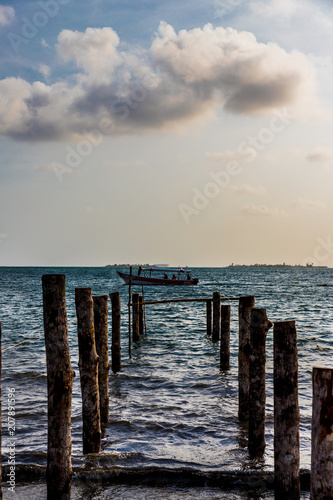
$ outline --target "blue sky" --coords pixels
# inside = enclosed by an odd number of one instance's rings
[[[274,0],[228,0],[169,2],[42,0],[38,2],[1,2],[0,7],[1,72],[0,77],[0,208],[0,265],[101,265],[120,262],[161,262],[173,265],[222,266],[233,263],[306,263],[333,266],[332,202],[333,148],[331,144],[332,98],[333,9],[329,2]]]

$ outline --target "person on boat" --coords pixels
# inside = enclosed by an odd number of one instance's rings
[[[166,273],[164,275],[164,279],[168,279],[168,277]]]
[[[191,280],[191,277],[189,273],[187,276],[187,279],[188,281]]]
[[[172,280],[176,280],[176,277],[173,273]]]
[[[142,268],[143,267],[139,266],[138,271],[138,276],[142,275],[141,274]]]

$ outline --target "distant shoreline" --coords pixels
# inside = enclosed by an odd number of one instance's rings
[[[232,264],[226,267],[231,268],[297,268],[324,269],[328,269],[328,266],[318,266],[310,264],[304,265],[299,265],[277,264],[254,264],[250,265],[242,264]]]

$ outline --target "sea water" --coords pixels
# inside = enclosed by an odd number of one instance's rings
[[[263,460],[254,461],[249,458],[247,450],[247,430],[237,419],[238,405],[237,357],[238,349],[238,302],[231,302],[231,369],[222,373],[219,368],[219,347],[206,334],[206,303],[177,303],[146,306],[146,335],[137,343],[132,344],[132,356],[128,355],[128,320],[127,313],[128,287],[122,283],[114,268],[0,268],[0,319],[2,327],[2,411],[3,433],[2,443],[3,463],[7,462],[11,444],[7,424],[7,410],[5,404],[8,392],[15,390],[15,459],[17,464],[46,465],[47,449],[47,385],[43,319],[41,278],[43,274],[65,274],[69,338],[72,366],[76,374],[73,385],[72,424],[73,465],[77,467],[109,467],[116,466],[138,468],[150,466],[208,471],[248,470],[273,470],[273,389],[272,328],[267,335],[266,390],[266,451]],[[310,469],[311,445],[312,383],[311,375],[313,366],[333,367],[332,355],[333,347],[333,269],[297,268],[196,268],[191,274],[199,279],[199,285],[189,287],[144,287],[145,300],[201,297],[210,298],[217,289],[225,297],[255,296],[256,307],[265,308],[270,321],[296,320],[298,340],[301,468]],[[115,375],[110,372],[110,421],[103,431],[102,452],[98,458],[85,457],[82,453],[82,416],[75,303],[75,287],[91,287],[93,295],[104,295],[119,290],[122,304],[122,371]],[[120,485],[103,489],[91,486],[89,498],[166,498],[174,499],[253,498],[239,493],[224,493],[219,490],[211,489],[144,488]],[[45,498],[44,487],[23,486],[17,489],[17,498]],[[71,498],[88,498],[76,485]],[[12,498],[6,488],[4,477],[4,498]],[[133,291],[141,292],[141,287],[133,287]],[[259,498],[272,498],[264,494]],[[14,348],[8,348],[27,340]]]

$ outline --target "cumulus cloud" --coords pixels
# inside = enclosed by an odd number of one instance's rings
[[[58,35],[58,52],[64,61],[73,61],[77,67],[90,74],[100,75],[111,74],[115,66],[119,63],[120,57],[117,51],[117,47],[119,44],[119,37],[112,28],[106,27],[104,28],[88,28],[83,32],[64,30]]]
[[[13,7],[9,6],[0,5],[0,26],[3,26],[11,24],[15,17],[15,11]]]
[[[284,216],[288,215],[284,211],[279,209],[276,207],[268,207],[265,205],[246,205],[241,207],[241,214],[245,215],[256,216],[271,216],[275,217],[280,216]]]
[[[0,133],[18,140],[52,140],[78,138],[93,129],[101,129],[101,123],[106,120],[112,121],[111,134],[128,134],[176,127],[193,120],[204,120],[213,115],[218,106],[223,107],[230,112],[253,114],[271,113],[274,108],[288,106],[293,113],[304,98],[308,105],[301,109],[310,109],[315,93],[315,83],[314,70],[304,55],[297,53],[288,53],[276,45],[259,43],[251,33],[239,32],[233,29],[214,28],[210,25],[192,30],[176,33],[172,26],[162,22],[149,50],[121,46],[118,34],[111,28],[88,28],[83,32],[64,30],[58,36],[57,50],[63,64],[73,64],[73,73],[66,79],[47,85],[40,82],[29,83],[19,78],[8,78],[0,81]],[[45,77],[50,74],[46,65],[42,71]]]

